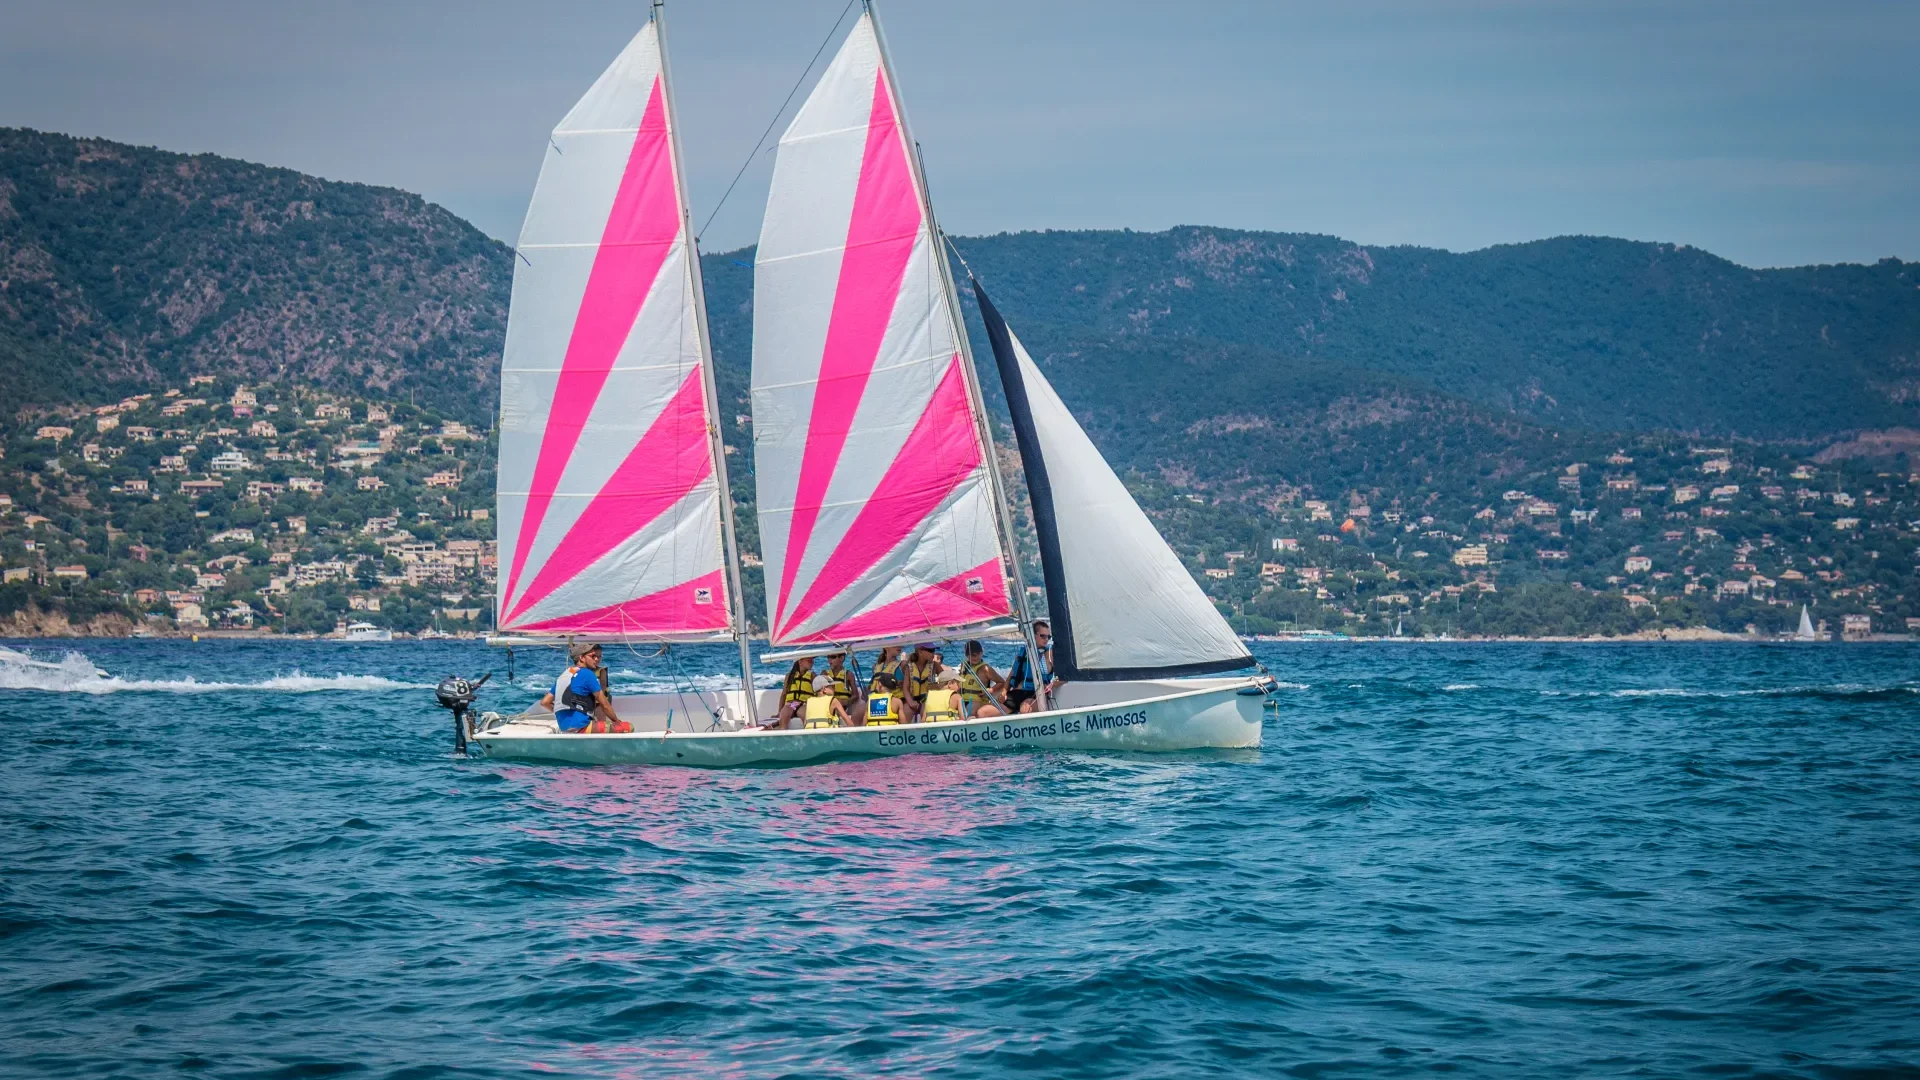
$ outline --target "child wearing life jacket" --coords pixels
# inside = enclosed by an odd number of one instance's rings
[[[940,666],[935,657],[935,646],[929,643],[915,645],[913,653],[901,672],[900,678],[909,713],[917,720],[918,714],[924,711],[924,704],[929,692],[934,689]]]
[[[1006,690],[1007,682],[984,658],[983,646],[979,640],[970,640],[965,643],[965,659],[960,669],[960,690],[963,713],[968,718],[984,718],[1002,715],[1007,712],[1004,701],[995,693],[995,689]]]
[[[952,668],[941,668],[934,678],[934,686],[927,694],[921,709],[920,722],[931,723],[961,719],[960,674]]]
[[[805,729],[828,728],[852,725],[851,715],[834,693],[834,680],[824,673],[813,678],[812,696],[806,699],[803,706],[803,725]]]
[[[898,682],[903,664],[901,646],[885,646],[881,650],[873,666],[874,675],[886,674],[893,676]]]
[[[889,671],[874,675],[866,704],[865,726],[894,726],[903,722],[904,702],[897,677]]]
[[[767,726],[774,729],[785,729],[804,713],[806,701],[813,696],[813,657],[802,657],[794,661],[784,681],[779,712],[775,720]]]
[[[828,656],[826,669],[818,674],[816,678],[826,678],[829,683],[827,690],[849,717],[857,716],[861,703],[860,686],[853,672],[845,666],[846,653],[833,653]]]

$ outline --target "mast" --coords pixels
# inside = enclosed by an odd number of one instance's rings
[[[862,0],[865,14],[872,20],[883,67],[895,95],[897,120],[910,149],[915,181],[935,249],[935,257],[962,361],[962,372],[975,420],[976,432],[984,450],[995,509],[995,523],[1002,549],[1010,563],[1016,615],[1021,631],[1038,709],[1045,710],[1049,706],[1041,656],[1034,633],[1021,560],[1008,499],[970,345],[946,251],[945,236],[934,212],[919,143],[912,132],[905,108],[898,101],[902,96],[883,30],[872,0]]]
[[[745,710],[753,710],[753,668],[735,528],[733,503],[720,417],[713,354],[709,334],[698,240],[692,229],[691,209],[684,179],[682,153],[667,52],[663,0],[651,0],[650,13],[659,41],[661,74],[674,162],[673,174],[690,257],[690,270],[696,315],[696,325],[702,356],[702,379],[706,399],[709,442],[721,504],[721,527],[744,702]]]

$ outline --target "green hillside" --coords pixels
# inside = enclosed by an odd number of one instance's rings
[[[1163,233],[1047,231],[962,240],[959,246],[1016,324],[1073,327],[1079,339],[1235,342],[1265,351],[1268,372],[1283,358],[1311,358],[1419,379],[1441,390],[1557,424],[1629,430],[1661,429],[1773,439],[1825,439],[1840,431],[1920,424],[1920,266],[1889,259],[1878,264],[1751,270],[1693,248],[1590,237],[1565,237],[1460,254],[1408,247],[1367,248],[1326,236],[1180,227]]]
[[[1679,432],[1825,442],[1844,432],[1920,425],[1920,267],[1904,262],[1752,271],[1689,247],[1573,236],[1459,254],[1420,248],[1365,248],[1333,237],[1184,227],[1164,232],[1035,232],[966,239],[959,244],[1033,348],[1088,365],[1135,363],[1126,386],[1132,399],[1180,397],[1196,423],[1252,408],[1291,410],[1303,383],[1344,396],[1434,391],[1558,427]],[[332,182],[269,166],[17,129],[0,129],[0,356],[0,393],[9,402],[103,401],[206,371],[385,394],[432,393],[446,410],[477,419],[492,411],[512,262],[510,250],[439,207],[403,191]],[[709,255],[705,261],[723,386],[743,396],[750,345],[751,251]],[[1117,432],[1147,429],[1134,407],[1094,379],[1079,400]],[[1207,368],[1210,385],[1186,385],[1192,362]]]
[[[402,191],[326,181],[285,169],[18,129],[0,129],[0,358],[0,400],[16,404],[107,400],[211,371],[252,380],[284,379],[326,388],[431,395],[458,414],[479,418],[494,407],[512,259],[510,250],[443,209]]]

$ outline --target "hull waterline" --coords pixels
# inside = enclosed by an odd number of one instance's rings
[[[823,758],[1037,748],[1154,752],[1209,748],[1248,748],[1260,746],[1266,693],[1259,679],[1208,680],[1215,685],[1148,698],[1059,709],[1045,713],[925,724],[798,731],[721,731],[693,733],[658,731],[600,735],[514,729],[514,725],[474,734],[472,745],[489,758],[581,764],[660,764],[706,767],[805,762]]]

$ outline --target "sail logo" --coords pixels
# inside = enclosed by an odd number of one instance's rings
[[[985,593],[985,585],[983,577],[976,575],[967,577],[965,584],[966,593],[973,594]]]
[[[713,603],[713,590],[708,587],[696,587],[694,590],[694,603],[697,605],[709,605]]]

